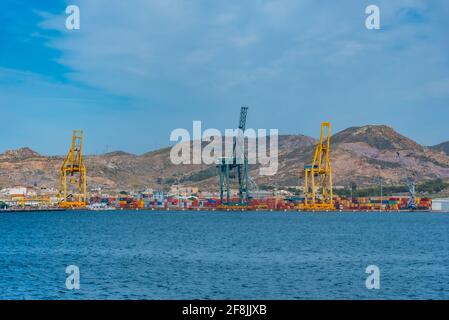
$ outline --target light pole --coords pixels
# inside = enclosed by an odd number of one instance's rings
[[[353,209],[353,185],[352,181],[350,182],[349,182],[350,198],[350,206],[349,204],[350,208],[348,209]]]
[[[382,211],[383,207],[383,181],[381,177],[379,178],[380,182],[380,190],[381,194],[380,201],[380,211]]]
[[[351,206],[353,202],[353,185],[351,181],[350,186],[350,193],[351,197],[350,195],[351,199]]]

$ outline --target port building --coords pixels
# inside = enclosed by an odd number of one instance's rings
[[[449,198],[445,199],[433,199],[432,202],[432,211],[443,212],[449,212]]]

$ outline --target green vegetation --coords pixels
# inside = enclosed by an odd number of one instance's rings
[[[418,195],[433,195],[438,194],[449,188],[449,183],[445,182],[441,179],[435,179],[417,185],[416,190]],[[375,187],[365,188],[361,189],[357,189],[357,185],[354,183],[352,183],[352,197],[361,197],[378,196],[381,194],[381,190],[380,185]],[[408,187],[404,185],[405,186],[387,186],[383,185],[382,192],[384,196],[391,196],[401,194],[408,193]],[[334,194],[341,196],[351,196],[351,188],[344,188],[346,189],[334,190]]]
[[[271,191],[275,190],[275,187],[271,185],[259,185],[259,189],[263,191]]]
[[[176,180],[175,178],[168,178],[166,179],[165,180],[165,184],[171,185],[175,184]]]
[[[193,182],[197,182],[201,181],[217,176],[217,170],[214,165],[214,167],[209,167],[209,168],[192,174],[184,178],[182,178],[180,182],[184,182],[188,181]]]
[[[373,187],[361,189],[354,189],[353,187],[352,194],[353,197],[361,197],[378,196],[381,194],[381,190],[380,186],[378,187]],[[384,196],[391,196],[396,194],[407,193],[409,189],[405,186],[385,186],[381,189]],[[351,189],[340,189],[338,190],[334,190],[334,194],[341,196],[345,196],[347,197],[351,196]]]
[[[437,180],[433,180],[425,182],[417,186],[417,192],[420,193],[437,194],[448,188],[449,188],[449,183],[445,182],[441,179],[435,179]]]
[[[299,196],[301,193],[298,189],[294,188],[287,188],[287,191],[295,195],[295,196]]]
[[[0,209],[6,209],[7,208],[7,204],[2,201],[0,201]]]

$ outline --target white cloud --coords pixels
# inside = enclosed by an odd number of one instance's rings
[[[249,121],[255,125],[315,135],[317,124],[324,119],[335,120],[335,129],[365,123],[392,121],[388,124],[420,122],[410,130],[414,134],[434,139],[435,123],[441,119],[448,102],[449,43],[447,39],[449,5],[444,2],[417,0],[379,0],[382,30],[373,33],[365,28],[365,3],[360,1],[238,0],[218,1],[136,0],[131,2],[103,0],[76,0],[81,12],[81,30],[66,31],[64,10],[58,15],[36,12],[43,21],[31,36],[46,40],[48,46],[58,51],[58,62],[71,70],[65,75],[68,81],[57,81],[31,73],[0,69],[0,103],[8,106],[6,113],[18,117],[21,130],[27,130],[26,121],[34,121],[29,111],[39,118],[40,130],[78,125],[85,127],[97,136],[110,132],[110,123],[121,123],[124,134],[114,137],[128,146],[130,136],[150,137],[163,146],[170,126],[188,126],[192,118],[204,117],[212,127],[235,125],[233,116],[229,116],[229,109],[248,103],[251,109]],[[77,122],[66,124],[67,110],[76,110]],[[134,150],[146,151],[148,147],[136,139]],[[55,121],[41,111],[52,108],[60,112],[50,112]],[[444,122],[439,135],[446,135],[447,129]],[[391,116],[392,110],[400,110],[401,116]],[[428,111],[439,106],[440,114]],[[406,133],[406,128],[397,127]]]
[[[235,95],[265,98],[260,95],[264,85],[272,85],[293,92],[301,89],[303,93],[314,92],[316,88],[340,82],[343,77],[350,87],[354,83],[363,95],[370,91],[371,82],[390,87],[385,92],[393,88],[398,92],[411,91],[409,86],[422,84],[412,82],[411,77],[401,82],[397,81],[402,71],[418,73],[423,78],[441,77],[441,64],[429,60],[416,65],[413,59],[428,55],[443,59],[442,38],[426,39],[437,36],[429,32],[438,26],[438,10],[433,8],[427,24],[417,26],[409,22],[405,23],[397,17],[403,8],[411,8],[425,14],[429,12],[427,2],[418,0],[380,1],[382,25],[386,29],[376,33],[368,31],[364,28],[365,10],[364,4],[334,2],[323,4],[312,1],[276,0],[231,1],[215,3],[204,1],[191,2],[172,0],[137,0],[130,4],[122,1],[80,0],[78,4],[81,10],[81,31],[64,32],[61,17],[40,13],[44,20],[41,27],[61,30],[62,36],[49,41],[48,45],[61,51],[62,56],[59,62],[72,70],[68,75],[70,79],[120,95],[148,100],[156,97],[168,103],[175,103],[173,92],[198,96],[207,92],[218,99],[227,91],[239,88]],[[388,71],[382,67],[397,61]],[[365,73],[370,73],[370,78],[362,89],[366,77]]]
[[[231,38],[231,41],[235,46],[240,47],[248,47],[254,44],[258,41],[258,39],[257,35],[253,33],[248,33],[250,34],[244,34],[235,36]]]

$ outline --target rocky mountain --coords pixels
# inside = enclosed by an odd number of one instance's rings
[[[449,179],[449,156],[442,148],[432,147],[425,147],[403,136],[386,126],[371,126],[352,127],[333,135],[331,141],[331,158],[334,176],[334,184],[345,186],[353,182],[360,186],[368,186],[377,184],[380,178],[387,184],[404,184],[405,174],[413,176],[418,182],[438,178]],[[147,187],[166,188],[175,183],[199,187],[204,190],[218,190],[217,172],[214,165],[173,165],[170,160],[170,147],[143,154],[135,155],[120,151],[99,155],[86,156],[85,161],[88,171],[88,185],[90,189],[99,188],[114,190],[135,190]],[[19,185],[34,185],[52,187],[58,187],[59,169],[63,160],[62,156],[43,157],[28,147],[0,154],[0,187]],[[273,176],[259,176],[259,165],[250,165],[250,175],[259,186],[295,186],[303,184],[303,166],[312,160],[316,139],[301,135],[281,135],[278,140],[279,148],[279,165],[277,173]],[[401,163],[406,167],[402,169]],[[402,163],[397,154],[402,158]]]
[[[449,155],[449,141],[448,141],[437,145],[429,147],[430,149],[438,151],[443,152],[448,155]]]
[[[449,179],[449,156],[423,146],[399,134],[391,128],[386,126],[365,126],[363,127],[350,128],[338,133],[331,138],[334,152],[333,157],[335,180],[342,185],[354,180],[359,184],[366,185],[373,184],[374,180],[380,178],[387,184],[400,184],[405,182],[404,175],[413,176],[417,182],[438,178]],[[405,170],[401,169],[404,164]]]
[[[22,148],[15,150],[7,150],[4,154],[0,155],[0,159],[2,158],[9,159],[13,159],[17,161],[22,161],[30,158],[41,157],[38,153],[34,151],[29,148],[25,147],[26,148]]]

